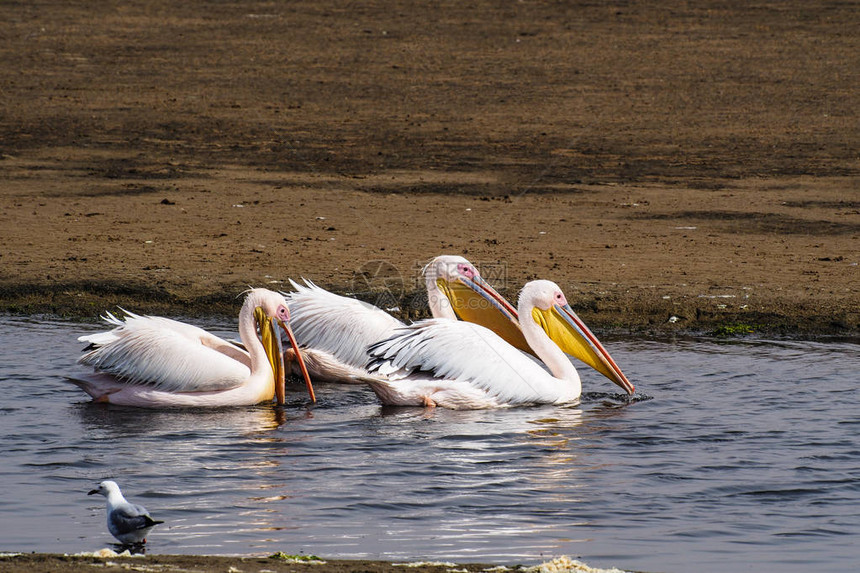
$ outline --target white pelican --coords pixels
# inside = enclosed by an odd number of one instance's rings
[[[365,373],[364,368],[368,360],[367,347],[390,336],[405,324],[381,309],[359,300],[334,294],[306,280],[304,286],[291,281],[295,291],[285,294],[291,313],[291,324],[297,340],[303,348],[308,368],[314,379],[321,380],[348,382]],[[424,273],[430,310],[434,318],[455,320],[459,318],[483,324],[491,328],[516,345],[528,349],[516,322],[516,310],[482,278],[477,270],[468,260],[460,256],[444,255],[434,258],[424,269]]]
[[[315,400],[312,386],[289,324],[289,311],[283,295],[264,289],[253,289],[248,292],[239,315],[240,337],[247,351],[239,348],[197,327],[161,317],[138,316],[129,312],[124,321],[110,315],[104,319],[117,327],[109,331],[80,337],[80,341],[92,343],[78,363],[93,366],[96,373],[74,377],[70,379],[98,402],[151,408],[181,406],[230,406],[251,405],[270,400],[276,395],[279,404],[283,403],[285,373],[283,351],[277,325],[286,332],[293,347],[293,354],[303,372],[311,400]]]
[[[151,529],[164,521],[154,520],[143,506],[128,502],[123,496],[117,482],[107,480],[100,483],[98,488],[89,491],[88,495],[101,494],[107,498],[106,507],[108,529],[113,536],[123,544],[133,545],[146,543],[146,537]]]
[[[581,394],[580,376],[564,352],[579,358],[599,356],[613,372],[612,380],[631,395],[635,389],[569,306],[560,288],[552,281],[540,280],[527,283],[520,293],[518,308],[523,335],[533,351],[547,367],[549,373],[535,361],[506,342],[492,331],[479,325],[465,322],[428,319],[400,329],[390,338],[371,346],[370,375],[360,379],[370,385],[384,405],[440,406],[453,409],[480,409],[529,404],[564,403],[577,400]]]
[[[505,299],[482,279],[472,265],[462,257],[442,256],[435,259],[424,269],[432,317],[458,319],[487,327],[512,346],[537,357],[536,352],[525,338],[520,323],[518,311]],[[580,344],[575,357],[623,387],[630,384],[620,369],[596,337],[581,320],[576,318],[587,344]],[[444,269],[455,268],[464,279],[458,279],[458,275]],[[467,279],[473,280],[479,288],[473,288]],[[549,332],[551,338],[555,335]]]

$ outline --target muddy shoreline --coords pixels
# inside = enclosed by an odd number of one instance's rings
[[[696,336],[702,335],[724,337],[756,336],[811,339],[858,339],[855,309],[835,307],[828,309],[816,305],[792,304],[778,300],[755,311],[727,311],[717,298],[697,297],[685,305],[649,299],[618,300],[600,295],[586,301],[579,300],[571,305],[596,331],[616,336],[643,335],[662,337],[675,335]],[[115,312],[119,307],[139,313],[194,319],[213,317],[228,321],[235,319],[241,306],[240,295],[216,293],[193,297],[187,297],[160,289],[149,289],[144,285],[87,282],[72,284],[3,286],[0,290],[0,304],[4,304],[6,314],[39,316],[50,319],[97,322],[105,311]],[[331,289],[373,303],[383,301],[392,305],[390,313],[407,321],[429,317],[425,304],[426,294],[419,290],[406,293],[397,299],[371,292],[356,293],[348,289]],[[514,301],[516,293],[508,291],[506,296]]]
[[[411,571],[422,573],[491,573],[621,573],[618,569],[593,567],[577,559],[566,556],[560,556],[533,566],[513,565],[496,565],[476,563],[459,564],[448,562],[395,562],[372,560],[328,560],[315,556],[280,554],[256,557],[175,555],[145,555],[129,556],[101,555],[106,549],[96,555],[22,554],[0,555],[0,562],[7,573],[51,573],[57,571],[68,573],[91,571],[95,566],[101,571],[121,573],[130,570],[158,570],[178,573],[204,571],[210,572],[214,571],[256,573],[276,573],[308,570],[318,573],[389,573]]]
[[[154,555],[123,557],[93,557],[50,554],[20,554],[8,557],[0,556],[0,564],[7,573],[48,573],[59,572],[68,573],[91,571],[96,567],[100,571],[121,573],[138,567],[171,572],[192,572],[201,571],[216,572],[240,571],[247,573],[312,571],[316,573],[347,573],[351,572],[382,573],[417,571],[421,573],[445,573],[453,569],[475,573],[480,572],[494,566],[474,564],[406,566],[383,561],[353,560],[325,560],[297,561],[266,557],[250,557],[171,555]]]
[[[558,281],[582,317],[598,331],[707,332],[858,336],[858,254],[860,250],[860,77],[857,66],[859,13],[849,4],[789,2],[758,5],[706,2],[680,7],[669,1],[611,7],[590,3],[543,4],[369,2],[346,10],[338,2],[173,4],[159,0],[106,4],[96,12],[82,5],[50,1],[11,6],[0,52],[0,312],[91,319],[114,307],[173,316],[235,315],[239,294],[250,285],[288,288],[288,278],[308,277],[325,287],[395,308],[408,319],[424,316],[418,277],[421,265],[438,254],[463,254],[511,299],[526,281],[539,277]]]

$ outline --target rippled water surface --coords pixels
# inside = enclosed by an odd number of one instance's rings
[[[145,411],[91,404],[80,390],[64,381],[83,347],[75,338],[97,326],[0,317],[0,426],[3,442],[0,475],[0,551],[78,552],[101,548],[113,542],[105,528],[103,498],[85,495],[99,480],[116,479],[130,499],[146,505],[155,517],[167,521],[149,536],[148,553],[262,554],[281,551],[330,557],[533,563],[566,553],[594,565],[651,571],[852,570],[860,559],[860,413],[858,387],[860,347],[849,343],[607,340],[610,351],[637,386],[639,400],[627,404],[617,398],[612,385],[593,372],[582,371],[587,394],[577,407],[539,407],[473,412],[381,408],[371,392],[361,387],[320,386],[318,404],[308,408],[298,388],[284,409],[267,406],[206,411]],[[221,334],[231,334],[230,323],[205,324]]]

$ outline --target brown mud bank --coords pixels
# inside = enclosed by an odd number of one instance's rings
[[[853,339],[859,336],[857,306],[844,306],[835,301],[788,300],[784,297],[756,297],[743,290],[728,288],[713,292],[734,294],[656,296],[654,289],[626,289],[622,292],[583,290],[579,287],[577,299],[570,302],[575,311],[596,331],[618,335],[693,335],[738,336],[753,335],[807,338],[836,337]],[[119,308],[138,313],[185,318],[220,317],[228,321],[237,317],[242,299],[240,286],[227,293],[198,294],[180,289],[151,288],[147,285],[91,281],[75,283],[44,285],[5,285],[0,288],[0,302],[7,314],[36,315],[87,322],[95,321],[107,311],[116,313]],[[388,291],[356,291],[331,287],[335,291],[381,306],[392,314],[406,321],[428,317],[425,292],[416,290],[397,296]],[[516,291],[501,289],[506,298],[516,300]]]
[[[313,180],[336,191],[296,183],[292,174],[268,172],[262,183],[256,171],[236,167],[185,178],[186,190],[158,193],[101,195],[96,203],[63,190],[33,206],[20,199],[1,215],[9,224],[4,233],[16,246],[1,255],[0,310],[22,314],[49,314],[91,321],[117,305],[134,312],[175,316],[236,315],[249,285],[290,291],[289,279],[307,278],[336,292],[351,295],[413,320],[428,315],[420,269],[433,256],[444,253],[466,255],[510,301],[527,280],[546,277],[560,284],[575,311],[595,329],[631,332],[704,332],[857,336],[860,314],[858,270],[859,202],[850,199],[852,178],[735,181],[714,192],[653,184],[581,185],[567,192],[501,197],[430,193],[379,193],[356,188],[342,177],[318,176]],[[113,182],[90,182],[88,193],[112,186]],[[395,184],[414,175],[401,173],[383,176]]]
[[[532,277],[559,282],[574,307],[596,329],[858,335],[860,320],[860,111],[860,13],[852,3],[792,1],[760,4],[715,2],[600,5],[588,2],[460,3],[367,2],[347,9],[335,2],[177,4],[158,0],[89,5],[47,0],[8,6],[0,53],[0,312],[49,314],[90,319],[118,304],[132,311],[176,315],[235,314],[240,292],[250,285],[288,288],[287,278],[304,277],[416,318],[423,315],[418,277],[422,263],[441,253],[465,255],[510,299]]]
[[[335,560],[297,562],[274,558],[262,557],[197,556],[191,555],[155,555],[107,558],[45,554],[22,554],[9,557],[0,557],[0,564],[5,573],[73,573],[98,571],[108,573],[123,573],[130,570],[159,571],[168,573],[241,571],[245,573],[287,573],[301,571],[317,573],[409,573],[446,573],[452,569],[474,573],[482,572],[491,566],[474,564],[450,566],[446,565],[399,566],[389,562],[356,560],[352,561]]]
[[[266,557],[201,556],[189,555],[155,555],[124,557],[73,556],[52,554],[19,554],[0,557],[0,563],[5,573],[73,573],[90,572],[95,569],[108,573],[123,573],[130,570],[143,571],[158,571],[168,573],[226,572],[259,573],[294,573],[301,571],[320,573],[506,573],[622,573],[616,569],[600,569],[563,556],[532,567],[491,565],[474,563],[460,564],[445,562],[395,562],[360,560],[325,560],[312,556],[307,557],[278,554]]]

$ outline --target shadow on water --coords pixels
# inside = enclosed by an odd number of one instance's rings
[[[132,555],[146,555],[146,543],[128,544],[112,543],[107,546],[118,554],[127,551]]]
[[[139,436],[150,436],[155,433],[165,435],[180,433],[192,436],[209,432],[227,432],[236,435],[247,435],[271,431],[286,423],[287,415],[283,408],[277,408],[266,405],[244,408],[151,410],[85,402],[73,405],[73,409],[87,432],[98,432],[104,439],[115,439]]]

